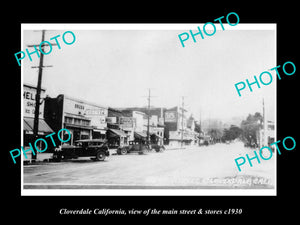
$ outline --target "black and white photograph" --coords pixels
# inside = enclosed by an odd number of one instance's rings
[[[21,109],[22,151],[11,152],[12,162],[19,156],[21,160],[21,195],[157,195],[276,195],[277,163],[276,133],[277,89],[277,70],[283,77],[282,67],[287,74],[293,73],[294,64],[289,62],[276,68],[279,64],[276,59],[276,24],[238,24],[231,14],[231,24],[226,23],[225,17],[223,23],[191,24],[21,24],[21,51],[16,56],[16,66],[21,63]],[[291,148],[293,140],[286,139],[286,147]]]
[[[238,2],[233,4],[217,2],[127,2],[31,2],[5,4],[2,16],[2,76],[1,85],[2,138],[1,179],[3,199],[2,219],[12,223],[18,220],[25,224],[53,223],[58,224],[131,224],[136,221],[154,223],[168,223],[231,224],[235,220],[241,223],[270,224],[280,219],[295,220],[298,214],[297,199],[298,158],[297,141],[299,115],[297,72],[298,61],[297,10],[296,2]]]

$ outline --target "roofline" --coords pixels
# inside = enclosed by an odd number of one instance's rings
[[[37,89],[36,85],[34,85],[27,83],[23,83],[23,87],[24,86],[32,88]],[[42,87],[41,86],[41,90],[46,91],[46,89]]]
[[[106,139],[82,139],[74,141],[77,142],[101,142],[101,141],[105,142],[108,140]]]
[[[87,104],[92,106],[99,107],[103,108],[108,110],[108,108],[110,107],[101,105],[91,102],[80,99],[76,99],[78,98],[71,97],[65,94],[60,94],[56,97],[63,96],[63,97],[68,99],[70,100],[77,101],[79,103]]]

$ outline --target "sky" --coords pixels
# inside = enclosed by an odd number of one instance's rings
[[[68,24],[64,28],[47,30],[45,40],[49,41],[50,38],[59,34],[60,49],[55,46],[50,54],[44,56],[44,65],[50,65],[54,67],[44,68],[43,73],[42,85],[50,97],[55,97],[60,94],[65,94],[72,97],[110,107],[141,107],[147,105],[148,88],[151,88],[151,105],[155,107],[165,107],[170,108],[181,104],[183,95],[185,108],[195,117],[204,119],[215,118],[225,121],[232,117],[246,116],[250,113],[262,112],[262,100],[264,97],[267,120],[275,120],[276,83],[275,72],[271,72],[274,78],[272,83],[266,86],[262,85],[260,89],[253,85],[253,93],[247,88],[241,92],[242,96],[238,96],[234,84],[245,80],[254,81],[253,75],[259,77],[260,73],[276,66],[276,32],[272,30],[239,30],[240,23],[233,29],[217,30],[213,36],[205,36],[205,40],[198,37],[196,44],[191,38],[185,42],[185,48],[181,46],[178,35],[184,32],[188,32],[189,28],[183,29],[181,25],[179,29],[173,27],[169,29],[144,29],[140,26],[129,30],[101,28],[96,30],[82,29],[77,29],[73,26],[68,29]],[[39,58],[33,53],[31,62],[27,57],[22,61],[23,77],[24,83],[37,85],[38,69],[30,68],[39,64]],[[41,40],[41,31],[23,30],[23,51],[31,44],[39,44]],[[77,38],[72,45],[67,45],[62,41],[61,37],[66,30],[72,31]],[[192,24],[193,29],[196,33],[198,24]],[[71,36],[65,35],[67,41],[72,40]],[[53,39],[50,43],[56,43]],[[30,47],[28,51],[34,51]]]

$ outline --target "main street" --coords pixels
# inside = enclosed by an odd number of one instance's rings
[[[242,171],[238,171],[234,159],[243,156],[248,153],[249,157],[254,156],[253,149],[245,148],[241,142],[235,142],[230,144],[218,144],[207,146],[201,146],[187,147],[184,149],[168,149],[161,153],[152,152],[142,155],[137,154],[119,155],[114,154],[109,157],[103,162],[93,161],[88,158],[82,158],[60,162],[46,162],[34,164],[24,165],[23,176],[25,189],[30,188],[114,188],[274,188],[275,170],[275,161],[274,157],[266,161],[262,160],[259,165],[256,160],[252,160],[253,167],[250,167],[248,161],[241,167]]]

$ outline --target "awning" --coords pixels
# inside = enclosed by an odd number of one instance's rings
[[[159,138],[163,138],[163,137],[154,132],[150,133],[151,136],[154,135]]]
[[[74,124],[64,123],[66,128],[78,128],[82,130],[84,129],[89,130],[93,130],[93,127],[91,126],[86,125],[82,125]]]
[[[111,133],[109,134],[112,138],[114,136],[127,137],[126,133],[124,131],[115,129],[107,129],[109,130],[107,131]]]
[[[102,129],[93,129],[94,132],[98,132],[102,134],[106,134],[106,130]]]
[[[134,132],[134,137],[137,138],[147,138],[147,134],[143,132]]]
[[[24,131],[29,132],[29,131],[33,131],[33,130],[25,121],[24,119],[23,123],[23,127]]]
[[[50,127],[45,121],[44,119],[40,119],[39,117],[38,128],[38,134],[52,133],[53,131]],[[23,123],[23,129],[28,132],[31,133],[33,133],[34,119],[35,118],[25,117],[24,116]]]

